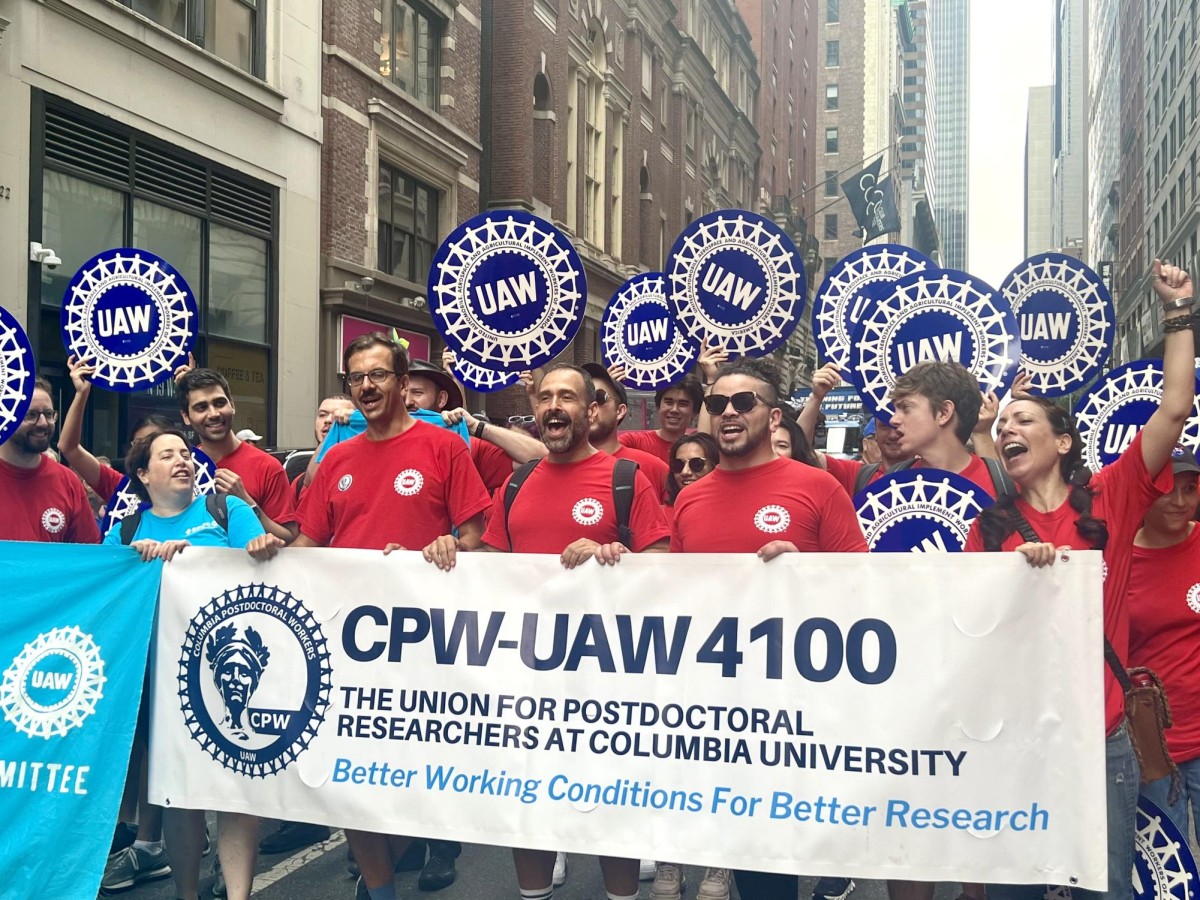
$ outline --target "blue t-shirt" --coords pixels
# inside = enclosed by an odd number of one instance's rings
[[[170,540],[185,540],[193,546],[245,548],[250,541],[265,531],[252,509],[237,497],[227,496],[228,530],[223,529],[214,521],[207,508],[205,495],[197,496],[184,511],[174,516],[164,517],[155,514],[152,506],[143,510],[138,527],[133,537],[133,541],[148,539],[162,542]],[[103,544],[121,546],[121,530],[118,522],[105,536]]]

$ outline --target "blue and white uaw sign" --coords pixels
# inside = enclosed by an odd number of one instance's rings
[[[915,250],[898,244],[875,244],[856,250],[839,259],[826,275],[814,301],[812,315],[813,335],[824,357],[844,371],[849,367],[851,338],[869,298],[864,289],[867,285],[890,282],[931,266],[930,260]]]
[[[587,296],[586,280],[581,260],[567,236],[549,222],[521,210],[497,210],[475,216],[452,231],[437,251],[429,272],[428,293],[432,318],[442,336],[460,359],[499,372],[517,372],[547,363],[568,346],[583,320]]]
[[[898,378],[918,362],[929,360],[958,361],[979,379],[981,390],[1005,394],[1013,382],[1021,352],[1014,314],[1002,295],[981,280],[962,271],[930,268],[901,278],[879,291],[879,285],[867,285],[868,300],[852,341],[850,369],[868,410],[886,420],[893,414],[887,396]]]
[[[514,385],[520,380],[520,374],[516,372],[503,372],[492,369],[488,369],[463,360],[456,360],[453,369],[454,376],[468,389],[485,393],[499,391]]]
[[[1161,359],[1134,361],[1109,372],[1082,395],[1076,406],[1075,415],[1083,447],[1083,462],[1093,471],[1114,462],[1148,421],[1161,402],[1163,371]],[[1181,442],[1194,452],[1200,451],[1200,370],[1198,370],[1195,387],[1197,396],[1191,414],[1184,426]]]
[[[129,549],[9,542],[0,542],[0,578],[7,587],[5,602],[0,605],[0,801],[0,879],[5,897],[95,898],[99,888],[124,783],[143,682],[161,564],[145,564]]]
[[[647,272],[635,276],[624,283],[607,305],[601,323],[601,345],[605,366],[619,365],[625,367],[624,383],[637,389],[656,390],[677,382],[694,364],[699,352],[699,343],[687,338],[677,324],[666,294],[665,280],[661,273]]]
[[[68,354],[94,361],[96,368],[93,384],[116,391],[141,391],[171,378],[176,367],[186,362],[196,336],[198,311],[195,296],[182,275],[162,258],[141,249],[123,248],[103,252],[84,263],[67,285],[61,313],[62,339]]]
[[[1136,822],[1134,870],[1133,884],[1135,900],[1192,900],[1200,883],[1200,875],[1187,835],[1181,832],[1166,813],[1144,796],[1139,795]]]
[[[1068,562],[1035,571],[1015,554],[787,555],[766,565],[752,555],[626,556],[618,566],[563,570],[556,556],[464,554],[450,574],[434,570],[417,553],[287,549],[268,564],[255,564],[242,553],[194,548],[164,567],[157,635],[150,800],[184,808],[222,809],[378,831],[628,857],[646,852],[684,863],[823,875],[1036,883],[1047,880],[1104,888],[1107,852],[1093,825],[1105,819],[1102,679],[1061,677],[1062,672],[1101,672],[1101,561],[1099,553],[1074,553]]]
[[[807,288],[803,265],[790,236],[770,219],[742,210],[723,210],[707,214],[689,224],[675,241],[665,269],[668,295],[677,320],[685,336],[698,343],[713,339],[735,356],[763,356],[782,344],[800,321]]]
[[[853,497],[859,522],[871,552],[902,552],[961,551],[965,545],[971,524],[981,510],[994,504],[991,497],[972,481],[958,474],[936,469],[922,468],[893,472],[873,482]]]
[[[1111,295],[1100,276],[1078,259],[1065,254],[1045,253],[1026,259],[1008,275],[1000,288],[1018,319],[1021,341],[1021,368],[1029,375],[1031,392],[1050,397],[1064,396],[1083,388],[1100,372],[1111,351],[1115,322]]]
[[[130,477],[127,473],[118,483],[111,498],[107,500],[105,507],[106,512],[101,531],[105,535],[117,524],[140,509],[149,508],[149,504],[130,488]],[[216,490],[215,482],[216,464],[210,457],[198,448],[192,448],[192,456],[195,467],[193,487],[194,496],[212,493]]]
[[[29,340],[20,324],[8,310],[0,305],[0,444],[4,443],[20,426],[31,402],[35,379],[35,357]]]

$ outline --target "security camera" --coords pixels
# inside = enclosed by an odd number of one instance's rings
[[[52,248],[46,247],[37,242],[31,242],[30,247],[30,261],[43,265],[52,271],[62,265],[62,260]]]
[[[426,302],[425,298],[420,296],[413,297],[412,304],[413,308],[418,309],[422,309],[426,307]]]
[[[365,276],[359,279],[359,286],[362,291],[367,292],[371,291],[375,285],[375,282],[373,278],[369,276]]]

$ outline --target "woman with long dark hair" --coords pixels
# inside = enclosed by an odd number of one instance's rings
[[[718,462],[719,452],[715,439],[708,433],[697,431],[682,436],[675,441],[670,450],[670,473],[667,477],[664,494],[665,498],[664,511],[670,523],[672,517],[674,504],[681,490],[688,485],[711,473]]]
[[[1018,551],[1036,567],[1052,564],[1061,550],[1102,549],[1106,568],[1103,598],[1104,633],[1122,662],[1129,656],[1129,621],[1126,597],[1136,532],[1154,500],[1172,487],[1171,455],[1194,401],[1193,339],[1191,328],[1192,284],[1187,272],[1155,260],[1153,286],[1163,308],[1164,358],[1163,396],[1158,409],[1116,462],[1094,475],[1083,466],[1081,439],[1069,412],[1043,398],[1021,395],[1007,406],[998,420],[997,444],[1003,465],[1019,489],[1019,496],[1003,498],[976,518],[965,547],[969,551]],[[1132,895],[1134,829],[1139,778],[1138,763],[1126,731],[1124,694],[1112,671],[1105,667],[1105,680],[1108,890],[1104,897],[1127,899]],[[989,900],[1042,896],[1041,886],[988,885]],[[1102,895],[1075,889],[1075,897]],[[1090,831],[1095,823],[1078,823]]]
[[[818,460],[817,456],[802,429],[795,419],[785,412],[778,426],[772,434],[772,446],[777,457],[786,457],[817,468],[823,468]]]

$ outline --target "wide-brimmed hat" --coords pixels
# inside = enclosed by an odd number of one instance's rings
[[[422,376],[434,382],[438,389],[446,391],[448,395],[446,409],[456,409],[464,406],[464,398],[460,389],[452,377],[443,370],[427,361],[418,359],[412,359],[409,365],[409,374]]]

